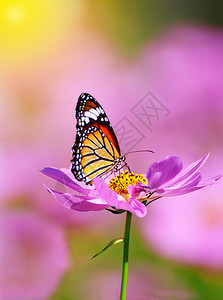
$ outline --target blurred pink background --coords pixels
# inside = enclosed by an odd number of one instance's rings
[[[0,5],[0,93],[1,109],[0,113],[1,141],[0,148],[1,170],[0,177],[1,201],[0,263],[1,267],[0,294],[2,300],[89,299],[88,292],[83,290],[84,283],[88,284],[90,293],[94,293],[92,286],[113,282],[115,287],[110,291],[118,291],[121,265],[121,246],[111,250],[92,262],[87,262],[89,258],[109,241],[122,233],[124,222],[123,216],[112,216],[108,212],[80,213],[67,210],[58,204],[43,188],[42,183],[53,184],[38,172],[45,166],[61,168],[70,166],[71,148],[75,138],[75,108],[77,99],[82,92],[88,92],[98,100],[105,110],[117,134],[123,153],[131,150],[152,149],[156,154],[136,153],[128,156],[128,162],[134,172],[145,173],[150,164],[168,155],[179,155],[186,166],[211,151],[211,155],[202,171],[206,178],[222,173],[223,127],[223,29],[214,23],[212,16],[205,18],[208,7],[204,5],[200,15],[193,17],[193,7],[184,12],[184,6],[178,6],[179,12],[170,9],[177,5],[171,2],[161,22],[159,4],[129,1],[128,10],[125,3],[90,1],[48,1],[3,0]],[[223,224],[222,179],[215,185],[187,196],[161,200],[152,204],[145,220],[134,220],[131,256],[132,275],[130,293],[140,293],[138,288],[134,291],[135,274],[143,273],[142,291],[143,298],[134,299],[189,299],[202,299],[202,290],[205,285],[207,295],[211,295],[215,287],[223,292],[222,280],[223,276]],[[164,284],[161,289],[159,280],[151,279],[150,267],[157,277],[162,276]],[[95,299],[105,299],[104,291],[100,289]],[[94,284],[94,273],[101,274]],[[44,275],[45,286],[40,284]]]

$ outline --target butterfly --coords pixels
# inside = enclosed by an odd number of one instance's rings
[[[71,161],[72,165],[71,170],[77,180],[83,181],[87,184],[91,184],[93,179],[96,177],[100,177],[107,173],[114,173],[124,167],[129,168],[125,160],[125,156],[121,155],[119,143],[109,120],[103,109],[94,97],[87,93],[83,93],[79,96],[76,108],[76,117],[77,121],[76,128],[77,130],[75,143],[72,147],[72,159]]]

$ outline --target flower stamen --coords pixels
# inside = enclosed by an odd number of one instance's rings
[[[125,198],[126,202],[130,196],[127,189],[127,187],[130,185],[135,185],[139,182],[144,183],[142,184],[147,184],[147,180],[146,179],[143,175],[139,174],[134,174],[133,172],[129,173],[126,169],[126,171],[122,172],[114,177],[109,181],[109,188]]]

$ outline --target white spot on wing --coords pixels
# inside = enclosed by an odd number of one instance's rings
[[[97,114],[96,116],[92,111],[91,113],[92,109],[90,109],[90,110],[85,112],[85,117],[88,117],[94,119],[96,122],[97,118]]]
[[[87,125],[90,121],[88,117],[85,117],[85,121]]]
[[[99,108],[93,109],[95,108],[91,108],[89,111],[97,116],[99,116],[100,112]]]
[[[101,109],[98,107],[95,109],[97,114],[98,114],[98,117],[101,113]]]

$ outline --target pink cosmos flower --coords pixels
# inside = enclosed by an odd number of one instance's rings
[[[70,209],[81,211],[97,211],[106,209],[116,213],[120,213],[127,210],[141,218],[145,216],[147,212],[146,206],[150,203],[150,201],[163,196],[174,196],[188,193],[212,184],[221,177],[216,176],[206,181],[201,181],[202,177],[198,170],[205,162],[210,154],[207,155],[183,169],[183,164],[180,158],[176,156],[170,156],[165,158],[159,162],[152,164],[147,173],[147,177],[148,183],[143,175],[125,172],[118,175],[108,182],[100,178],[94,178],[94,186],[82,186],[78,184],[70,170],[64,169],[57,169],[49,167],[43,169],[41,172],[72,190],[71,192],[60,192],[46,187],[49,192],[64,206]]]

